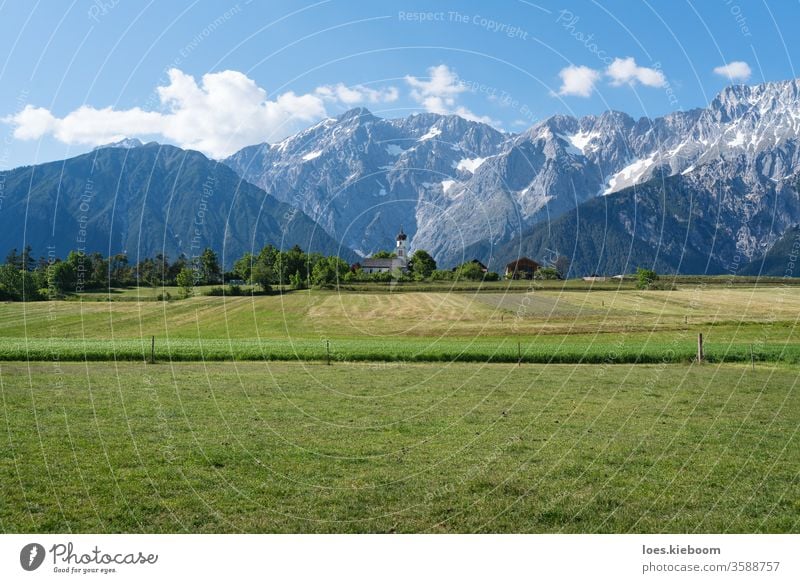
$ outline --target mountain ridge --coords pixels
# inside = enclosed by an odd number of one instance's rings
[[[240,175],[285,202],[302,209],[333,235],[364,255],[381,248],[401,221],[406,227],[413,248],[426,248],[445,266],[465,260],[476,249],[485,254],[596,197],[610,194],[666,177],[716,169],[718,179],[724,182],[740,177],[752,191],[763,190],[762,179],[781,180],[794,175],[800,167],[800,83],[797,79],[758,85],[734,85],[721,90],[707,107],[675,112],[652,119],[614,111],[580,117],[554,114],[520,133],[506,134],[479,122],[469,122],[455,115],[417,114],[405,118],[381,119],[362,107],[322,121],[274,145],[256,145],[258,156],[246,155],[247,148],[224,161]],[[741,249],[749,259],[764,251],[762,244],[744,241]],[[714,188],[713,177],[704,176],[706,188]]]
[[[215,250],[226,267],[247,251],[258,251],[266,243],[287,247],[298,244],[308,250],[353,257],[352,251],[341,246],[308,217],[243,180],[226,166],[192,150],[184,150],[174,146],[152,143],[130,148],[107,147],[61,161],[19,168],[0,173],[5,189],[5,202],[2,212],[5,228],[0,234],[0,245],[8,250],[31,245],[36,254],[48,252],[63,258],[72,249],[107,254],[126,253],[136,260],[163,252],[174,258],[181,253],[192,256],[209,247]]]

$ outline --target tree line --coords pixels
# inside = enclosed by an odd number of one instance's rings
[[[242,284],[256,286],[261,292],[271,292],[275,287],[295,289],[332,287],[341,283],[404,281],[479,280],[490,281],[500,279],[496,273],[486,273],[476,262],[467,262],[451,270],[440,270],[432,256],[427,251],[417,250],[409,260],[408,270],[368,274],[338,257],[306,252],[298,246],[282,250],[268,244],[256,254],[248,252],[234,262],[232,270],[224,271],[215,252],[208,247],[197,256],[189,258],[182,254],[172,262],[164,253],[132,263],[127,254],[121,253],[107,257],[100,253],[86,253],[71,251],[64,260],[53,256],[34,258],[30,245],[20,252],[15,249],[8,253],[5,263],[0,266],[0,301],[35,301],[88,291],[138,286],[157,287],[178,286],[184,296],[192,295],[195,287],[227,284],[229,293],[238,293]],[[390,252],[378,252],[372,257],[392,257]]]

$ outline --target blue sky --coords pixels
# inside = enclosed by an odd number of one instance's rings
[[[721,88],[733,82],[758,83],[796,78],[795,58],[800,55],[795,23],[800,22],[799,1],[766,2],[730,0],[696,2],[566,1],[427,2],[421,1],[376,2],[334,0],[319,2],[134,2],[127,0],[0,2],[0,135],[0,168],[64,158],[126,134],[195,148],[219,158],[246,144],[279,139],[322,118],[362,104],[381,116],[394,117],[422,111],[452,112],[487,121],[506,131],[519,131],[555,113],[583,115],[616,108],[637,117],[705,106]]]

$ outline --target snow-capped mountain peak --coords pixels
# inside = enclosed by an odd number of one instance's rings
[[[757,192],[763,180],[783,181],[800,171],[797,143],[800,136],[800,80],[750,86],[736,85],[722,90],[706,108],[675,112],[655,119],[635,119],[623,112],[613,111],[577,118],[560,114],[540,121],[521,134],[505,134],[487,125],[452,115],[424,113],[393,119],[381,119],[362,107],[320,122],[274,146],[250,146],[225,161],[243,177],[302,210],[350,247],[367,253],[390,246],[400,222],[407,228],[412,247],[427,249],[445,264],[456,262],[465,248],[507,241],[541,220],[549,220],[596,196],[609,195],[658,177],[686,176],[711,184],[714,180],[736,178]]]

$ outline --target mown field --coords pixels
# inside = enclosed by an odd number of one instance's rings
[[[695,353],[697,333],[704,333],[707,359],[712,362],[800,362],[800,345],[796,325],[800,310],[800,287],[697,286],[675,291],[561,290],[510,291],[502,293],[450,292],[357,293],[313,290],[268,296],[224,297],[200,297],[168,302],[149,301],[100,302],[74,300],[0,305],[0,360],[144,360],[150,357],[151,338],[155,336],[155,354],[158,361],[225,360],[277,360],[350,361],[590,363],[611,362],[689,362]]]
[[[508,365],[232,363],[99,364],[49,363],[0,363],[3,415],[0,454],[0,529],[5,532],[797,532],[800,525],[800,398],[796,367],[729,365]]]

